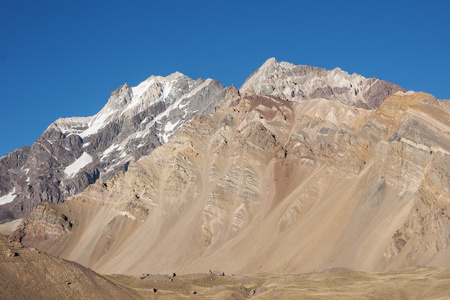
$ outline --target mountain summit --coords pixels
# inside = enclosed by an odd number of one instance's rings
[[[270,58],[244,82],[240,89],[242,93],[249,91],[278,97],[284,100],[299,100],[320,99],[337,100],[349,106],[354,106],[372,110],[378,108],[386,98],[398,91],[407,92],[398,85],[374,78],[367,79],[360,75],[354,74],[350,75],[346,72],[338,68],[330,70],[304,65],[295,65],[285,62],[277,62],[275,58]]]
[[[163,144],[185,123],[193,119],[195,115],[211,113],[225,94],[226,88],[217,81],[210,79],[200,79],[194,80],[177,72],[166,77],[152,76],[134,88],[125,83],[112,93],[107,103],[96,115],[89,117],[76,117],[59,119],[50,125],[31,147],[24,147],[17,149],[0,159],[0,223],[28,215],[37,204],[43,202],[59,203],[68,197],[83,191],[87,186],[99,179],[108,180],[118,173],[127,170],[129,162],[148,154],[155,148]]]

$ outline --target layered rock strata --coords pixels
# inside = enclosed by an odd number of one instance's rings
[[[27,219],[19,229],[23,241],[28,239],[33,246],[105,273],[129,273],[206,272],[211,269],[222,270],[226,273],[303,272],[339,267],[372,271],[381,271],[417,265],[449,266],[450,220],[449,206],[450,192],[450,114],[447,103],[424,93],[397,92],[372,111],[331,99],[316,99],[301,101],[288,101],[277,96],[246,92],[244,96],[232,86],[214,114],[195,117],[192,122],[185,124],[170,141],[129,166],[128,171],[106,182],[98,181],[84,192],[53,208],[74,225],[59,240],[50,245],[33,229],[35,221]]]

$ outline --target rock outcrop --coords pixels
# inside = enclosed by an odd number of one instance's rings
[[[10,238],[19,242],[32,246],[35,244],[40,244],[45,243],[52,245],[58,242],[66,235],[71,232],[73,224],[70,222],[66,216],[53,208],[54,205],[50,203],[43,203],[38,205],[36,209],[26,218],[21,223],[13,233]],[[32,223],[32,227],[28,225]]]
[[[294,100],[321,99],[336,100],[350,106],[355,106],[370,110],[377,109],[384,100],[398,91],[407,92],[402,88],[395,84],[375,78],[366,78],[360,75],[354,74],[350,75],[346,72],[338,68],[331,70],[303,65],[295,65],[285,62],[277,62],[274,57],[267,61],[247,79],[240,89],[242,93],[258,93],[275,96],[285,100]]]

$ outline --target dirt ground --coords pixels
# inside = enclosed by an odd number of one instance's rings
[[[32,248],[25,247],[19,243],[0,236],[0,299],[187,299],[246,299],[250,298],[261,299],[450,299],[450,268],[425,267],[421,268],[412,268],[384,273],[370,273],[340,268],[336,268],[325,271],[299,274],[277,274],[271,273],[245,276],[220,272],[215,270],[205,273],[185,275],[170,274],[110,275],[101,275],[76,263],[58,258]]]
[[[280,275],[266,274],[247,276],[234,275],[196,274],[177,276],[144,274],[140,276],[112,275],[107,275],[106,278],[115,283],[133,289],[136,293],[146,297],[158,299],[246,299],[250,298],[261,299],[446,299],[450,298],[450,269],[436,268],[411,268],[402,271],[383,273],[369,273],[354,271],[346,269],[333,269],[319,273],[288,275]]]

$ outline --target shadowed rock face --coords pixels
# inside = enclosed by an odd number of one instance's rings
[[[129,162],[148,154],[155,148],[166,142],[185,122],[189,121],[197,114],[210,113],[224,96],[227,89],[217,81],[209,79],[193,80],[178,72],[164,78],[152,76],[138,86],[133,88],[126,84],[114,91],[105,107],[95,116],[60,119],[53,123],[35,142],[32,146],[17,149],[0,159],[0,197],[10,194],[14,201],[0,206],[0,223],[26,216],[41,202],[59,203],[68,197],[83,191],[86,187],[100,179],[107,180],[116,174],[127,170]]]
[[[130,163],[128,170],[105,183],[97,182],[80,194],[53,208],[74,224],[71,231],[51,245],[37,239],[33,219],[19,228],[24,242],[29,232],[34,246],[62,257],[76,261],[103,273],[129,273],[206,272],[213,268],[227,273],[302,272],[339,267],[372,271],[380,271],[416,265],[449,265],[450,223],[448,204],[450,197],[450,115],[446,103],[424,93],[397,93],[385,100],[377,110],[371,111],[325,99],[288,101],[269,95],[242,93],[231,87],[215,113],[198,117],[183,126],[170,141],[136,162]]]

